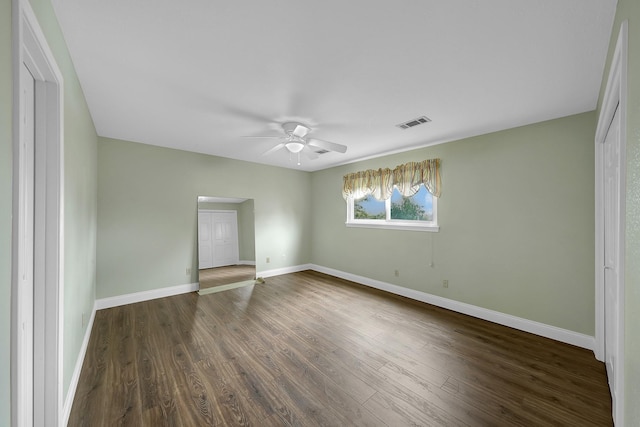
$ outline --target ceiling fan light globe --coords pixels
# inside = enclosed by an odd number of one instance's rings
[[[292,153],[298,153],[304,148],[304,144],[300,142],[296,141],[286,142],[285,147]]]

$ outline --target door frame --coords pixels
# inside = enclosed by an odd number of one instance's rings
[[[209,263],[205,264],[204,268],[201,260],[203,245],[201,237],[202,229],[202,222],[207,222],[208,234],[209,241],[211,241],[211,232],[210,228],[211,224],[211,219],[209,214],[204,210],[198,209],[197,214],[197,256],[198,270],[201,270],[210,268],[212,267],[208,267]],[[203,217],[204,219],[207,214],[207,221],[203,221]],[[209,262],[211,261],[212,256],[209,257]],[[213,248],[209,249],[212,253]],[[212,246],[212,242],[208,243]]]
[[[594,354],[598,360],[605,361],[605,333],[604,244],[604,142],[617,108],[620,116],[619,187],[619,220],[618,250],[619,258],[618,287],[621,299],[617,316],[618,331],[617,362],[614,368],[615,399],[612,395],[612,409],[614,421],[618,425],[624,425],[624,303],[625,281],[625,233],[626,201],[626,136],[627,114],[627,72],[628,24],[626,20],[621,25],[613,56],[597,125],[595,140],[595,294],[595,341]]]
[[[64,188],[63,173],[64,169],[63,138],[63,78],[28,0],[12,0],[13,70],[13,123],[12,244],[11,347],[11,415],[12,425],[24,425],[25,411],[32,410],[33,424],[48,426],[63,425],[63,336],[62,331],[64,267]],[[24,176],[21,160],[34,162],[36,170],[34,188],[34,238],[26,247],[34,256],[34,273],[33,296],[31,301],[25,300],[18,285],[18,269],[22,256],[19,250],[20,227],[23,211],[19,202],[24,194],[21,184]],[[22,90],[20,71],[24,62],[35,78],[36,101],[35,106],[35,144],[33,158],[25,159],[21,144],[23,135],[20,123],[24,110],[21,94]],[[33,366],[26,366],[21,361],[18,343],[19,328],[22,323],[22,304],[34,304],[33,330],[29,333],[34,344]],[[25,370],[33,372],[33,394],[22,397],[19,392],[24,386],[19,382]]]

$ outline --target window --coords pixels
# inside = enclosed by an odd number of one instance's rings
[[[390,198],[384,201],[377,200],[370,194],[359,200],[347,198],[347,226],[352,227],[386,228],[395,229],[404,229],[426,231],[438,231],[437,218],[437,199],[421,184],[417,193],[408,197],[403,197],[395,186]]]
[[[347,226],[356,227],[407,229],[425,231],[438,231],[437,218],[437,198],[441,195],[440,159],[428,159],[418,162],[411,162],[397,166],[392,170],[388,168],[372,169],[345,174],[343,178],[342,194],[347,203]]]

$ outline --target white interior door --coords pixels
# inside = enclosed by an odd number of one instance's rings
[[[199,269],[213,268],[213,257],[212,224],[212,214],[209,212],[198,212],[198,243],[199,265]]]
[[[617,402],[616,389],[620,336],[619,312],[623,296],[620,291],[620,273],[619,269],[620,263],[619,243],[620,227],[620,163],[619,114],[617,109],[604,142],[604,181],[603,185],[604,195],[604,281],[605,361],[609,384],[613,400]]]
[[[237,222],[237,214],[234,210],[227,212],[216,212],[212,213],[213,249],[213,267],[217,267],[229,265],[234,265],[239,263],[238,235]]]

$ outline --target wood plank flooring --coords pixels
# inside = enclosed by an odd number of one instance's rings
[[[228,266],[199,270],[199,288],[202,289],[250,280],[255,278],[256,273],[255,266],[251,265],[233,265]]]
[[[311,271],[268,278],[265,283],[198,297],[193,293],[98,311],[68,426],[416,426],[612,426],[610,399],[604,365],[596,361],[592,352],[396,296]]]

